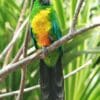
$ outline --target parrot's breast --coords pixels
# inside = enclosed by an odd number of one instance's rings
[[[38,45],[41,47],[45,47],[50,45],[51,43],[51,41],[49,37],[48,33],[44,33],[46,34],[38,34],[37,37]]]
[[[51,22],[49,17],[51,17],[49,15],[51,10],[49,9],[51,8],[45,8],[47,9],[43,9],[38,12],[40,13],[38,13],[33,17],[31,25],[32,26],[32,30],[33,30],[36,36],[37,44],[41,47],[45,46],[49,46],[51,43],[50,38],[49,40],[49,36],[51,28]]]

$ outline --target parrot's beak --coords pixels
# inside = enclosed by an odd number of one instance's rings
[[[40,3],[43,5],[49,5],[50,4],[50,0],[40,0]]]

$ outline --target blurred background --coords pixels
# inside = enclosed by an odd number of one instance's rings
[[[66,79],[65,80],[65,84],[64,88],[65,92],[65,100],[100,100],[100,28],[96,28],[91,30],[86,32],[86,33],[76,37],[63,45],[64,53],[63,59],[64,75],[65,75],[85,64],[87,61],[92,60],[92,63],[85,69],[84,69],[76,74]],[[21,10],[25,1],[26,0],[0,0],[0,53],[1,53],[12,38],[14,34],[15,29],[18,22],[19,17],[21,13]],[[75,9],[79,0],[53,0],[53,5],[57,12],[57,17],[58,15],[59,22],[63,35],[67,34],[69,30],[75,11]],[[79,29],[91,24],[95,23],[100,22],[100,0],[84,0],[84,3],[81,9],[81,11],[78,18],[77,29]],[[19,89],[21,73],[20,69],[19,69],[14,72],[10,74],[1,82],[0,83],[0,95],[4,93],[9,93],[7,92],[15,91]],[[34,61],[36,62],[30,63],[27,67],[27,76],[25,84],[25,88],[33,86],[38,84],[39,83],[38,60]],[[11,62],[20,48],[22,46],[25,34],[25,28],[24,28],[19,37],[13,48],[8,60],[7,57],[1,61],[0,62],[0,66],[6,65]],[[24,99],[22,100],[41,100],[41,95],[39,87],[38,89],[33,90],[26,93],[24,93]],[[26,11],[25,9],[23,20],[25,20],[28,16],[30,14],[30,10],[31,0],[28,0],[27,7]],[[1,98],[0,100],[15,100],[16,95],[12,95],[14,96],[9,96]],[[33,47],[32,40],[30,40],[28,47],[29,48]]]

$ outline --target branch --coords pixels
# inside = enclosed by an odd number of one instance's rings
[[[18,29],[19,31],[19,27],[20,28],[22,23],[24,19],[25,12],[27,7],[27,1],[29,0],[26,0],[24,3],[23,7],[21,11],[20,16],[18,20],[16,28],[13,35],[14,38],[14,34],[15,36]],[[13,45],[12,45],[7,52],[7,58],[9,62],[9,58],[11,53],[13,49]],[[6,62],[4,65],[7,64]],[[5,57],[5,59],[6,59],[6,58]]]
[[[82,5],[84,1],[85,0],[79,0],[78,6],[77,7],[75,11],[75,12],[72,23],[70,30],[71,34],[75,29],[75,26],[77,23],[78,16],[82,7]]]
[[[16,100],[23,100],[23,93],[25,85],[26,73],[27,69],[27,65],[23,65],[21,71],[21,76],[20,89],[19,93]],[[29,26],[28,28],[29,25],[27,25],[26,32],[24,33],[26,33],[24,42],[23,53],[23,55],[24,59],[27,55],[27,50],[29,38],[29,34],[28,30]]]
[[[16,91],[3,94],[0,95],[0,99],[4,97],[12,96],[13,95],[17,95],[19,92],[19,90]],[[35,85],[35,86],[24,89],[24,91],[25,93],[33,90],[41,88],[40,87],[40,85]]]
[[[64,79],[66,79],[76,74],[81,71],[85,68],[90,67],[88,66],[92,64],[92,60],[90,60],[86,62],[86,63],[75,70],[64,76]],[[0,95],[0,98],[6,97],[18,94],[19,92],[19,90],[16,91],[7,93],[5,93]],[[35,90],[40,88],[40,85],[36,85],[25,89],[24,90],[25,93],[31,91]]]
[[[18,20],[18,22],[16,26],[15,30],[13,34],[13,39],[14,37],[15,34],[16,36],[17,30],[19,30],[19,28],[20,28],[22,23],[24,19],[25,12],[27,7],[27,1],[29,0],[26,0],[24,3],[23,7],[21,11],[20,16]],[[3,66],[6,66],[7,65],[9,61],[9,57],[11,56],[12,48],[13,50],[13,45],[9,46],[9,49],[5,49],[0,56],[0,61],[6,54],[6,57],[5,57]],[[13,44],[14,44],[14,43],[13,42]],[[8,45],[9,45],[9,44],[8,43]],[[5,52],[5,50],[6,50],[6,51]],[[2,80],[1,79],[1,81],[2,81]]]
[[[16,100],[22,100],[24,87],[25,86],[25,82],[26,70],[26,65],[24,66],[23,67],[21,71],[22,75],[21,73],[21,77],[20,90]],[[27,37],[29,36],[27,35],[26,34],[25,39],[23,51],[23,56],[26,57],[27,47],[28,41]],[[25,11],[27,7],[28,3],[28,0],[25,0],[22,11],[21,12],[21,16],[23,16],[24,18]],[[26,32],[24,33],[28,34],[27,29],[28,31],[28,26],[27,24]]]
[[[7,66],[0,70],[0,78],[1,78],[6,75],[9,74],[9,73],[14,71],[18,68],[24,64],[28,64],[30,62],[35,60],[33,59],[39,58],[41,54],[43,54],[44,53],[42,49],[38,49],[40,50],[36,50],[38,51],[33,54],[17,62],[16,63],[7,65]],[[98,26],[100,26],[100,23],[97,24],[94,24],[81,29],[77,31],[73,32],[73,34],[69,34],[62,37],[62,38],[58,40],[48,47],[47,48],[48,52],[50,52],[54,50],[66,42],[72,39],[78,35],[85,34],[83,33],[89,30]]]
[[[11,63],[14,63],[18,61],[21,56],[22,54],[23,56],[22,52],[23,54],[23,44],[22,46],[17,53],[15,57],[12,61]]]
[[[54,50],[63,44],[67,42],[77,36],[80,35],[84,34],[85,32],[92,29],[96,27],[99,27],[100,25],[100,23],[95,23],[97,24],[92,24],[78,30],[73,32],[72,31],[71,35],[69,31],[68,35],[63,36],[62,38],[56,41],[51,45],[48,47],[47,48],[49,52],[53,51]]]
[[[21,33],[21,32],[27,23],[29,19],[29,17],[26,18],[26,19],[20,27],[14,34],[15,34],[11,41],[10,42],[3,51],[0,55],[0,60],[2,60],[11,47],[12,47],[17,40],[19,36]]]
[[[23,44],[22,46],[19,50],[15,57],[12,61],[11,63],[14,63],[21,59],[23,59]],[[36,51],[34,50],[36,50],[34,46],[30,48],[29,48],[27,52],[27,55],[30,55]]]
[[[75,70],[64,76],[64,79],[70,78],[69,77],[74,75],[85,68],[90,67],[88,66],[92,64],[92,60],[90,60],[87,62],[86,63]]]

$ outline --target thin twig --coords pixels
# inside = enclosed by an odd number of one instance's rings
[[[10,64],[13,63],[17,62],[18,60],[23,59],[23,44],[22,46],[19,50],[15,57]],[[35,50],[36,50],[34,46],[32,47],[31,48],[27,50],[27,55],[29,55],[35,52]]]
[[[5,93],[0,95],[0,98],[2,98],[10,96],[15,95],[19,93],[19,90],[16,91],[7,93]],[[40,85],[36,85],[25,89],[24,90],[25,93],[33,90],[41,88],[40,87]]]
[[[70,78],[69,77],[74,75],[80,71],[87,67],[90,67],[88,66],[92,64],[92,60],[90,60],[75,70],[64,76],[64,79]]]
[[[19,93],[16,100],[23,100],[23,95],[25,84],[26,74],[27,68],[27,64],[26,64],[22,66],[21,72],[21,76],[20,89]],[[29,30],[29,25],[28,23],[26,30],[26,34],[24,43],[23,52],[23,57],[25,58],[27,55],[28,42],[29,38],[29,33],[28,28]],[[25,4],[27,5],[28,1],[29,0],[25,0]]]
[[[26,74],[27,68],[27,64],[26,64],[22,66],[21,73],[21,78],[20,87],[20,91],[18,95],[16,100],[23,100],[23,93],[25,85]],[[23,57],[25,58],[27,55],[27,50],[29,37],[28,26],[30,25],[27,25],[26,32],[25,40],[23,50]]]
[[[64,79],[66,79],[76,74],[84,69],[89,67],[92,63],[92,60],[90,60],[88,61],[84,64],[75,70],[64,76]],[[0,95],[0,98],[2,98],[10,96],[15,95],[19,93],[19,90],[16,91],[7,93],[5,93]],[[24,89],[24,93],[27,92],[35,90],[40,88],[40,85],[37,85]]]
[[[82,5],[84,1],[85,0],[79,0],[79,2],[75,11],[75,12],[72,22],[70,30],[70,34],[71,33],[75,30],[75,27],[77,23],[78,16],[82,7]]]
[[[27,17],[20,27],[16,32],[14,36],[10,42],[3,51],[0,55],[0,60],[2,60],[6,54],[12,46],[13,44],[14,46],[14,44],[17,40],[19,36],[21,33],[21,32],[27,23],[29,19],[29,17]]]
[[[36,50],[38,51],[33,54],[17,62],[13,64],[10,64],[0,70],[0,78],[10,73],[11,72],[15,71],[17,68],[20,68],[18,67],[24,65],[22,64],[27,64],[32,61],[34,61],[34,59],[39,58],[42,53],[43,55],[43,51],[41,48],[40,50]],[[78,35],[84,34],[85,32],[98,26],[100,26],[100,23],[96,24],[94,24],[86,27],[74,32],[73,34],[69,34],[64,36],[60,39],[58,40],[48,47],[47,48],[48,52],[50,52],[54,50],[66,42],[72,39]]]
[[[27,5],[27,1],[29,0],[26,0],[21,11],[20,16],[18,20],[18,22],[13,35],[14,38],[14,34],[15,36],[17,31],[21,26],[22,22],[23,22],[26,9]],[[11,53],[13,49],[13,45],[11,45],[9,49],[5,52],[6,54],[6,55],[3,66],[5,66],[9,63],[9,59],[11,55]],[[1,53],[0,58],[1,60],[3,56],[3,55]],[[4,78],[4,77],[3,76],[3,78]]]
[[[13,64],[10,64],[0,70],[0,78],[1,78],[6,75],[10,72],[11,72],[17,69],[18,68],[20,67],[18,66],[23,66],[21,65],[28,64],[31,60],[35,61],[33,60],[36,59],[42,52],[43,51],[39,50],[37,52],[32,55],[29,56]]]
[[[18,61],[21,56],[22,54],[23,56],[22,52],[23,54],[23,44],[22,46],[19,50],[14,58],[11,63],[14,63]]]
[[[10,48],[6,55],[6,56],[3,63],[3,67],[4,67],[8,64],[10,59],[9,59],[11,55],[12,49],[13,48]]]
[[[23,50],[23,46],[22,46],[17,53],[15,57],[10,64],[14,63],[18,61],[22,55]],[[0,77],[0,82],[4,81],[5,77],[5,76],[1,78]],[[2,66],[5,67],[4,65],[7,65],[5,64]],[[8,56],[9,56],[9,55],[8,54]],[[8,58],[8,57],[7,56],[7,58]],[[5,61],[5,63],[6,63],[6,62]]]
[[[13,36],[14,38],[14,36],[19,28],[20,28],[22,23],[24,19],[25,11],[26,11],[27,3],[28,0],[25,0],[23,7],[21,11],[20,16],[18,20],[18,22],[15,30]],[[9,62],[9,58],[13,49],[13,45],[12,45],[7,52],[6,56],[4,62],[5,60],[4,65],[4,66]]]

